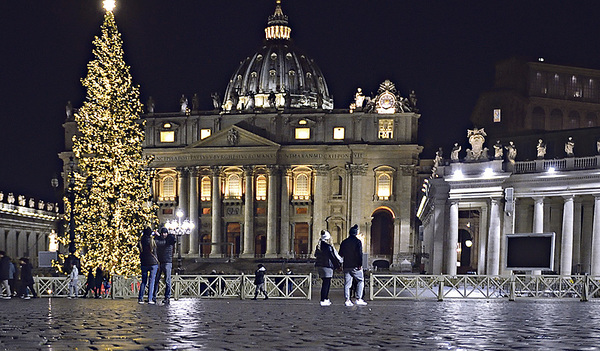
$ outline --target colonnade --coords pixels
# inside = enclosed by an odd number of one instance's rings
[[[520,197],[517,206],[505,206],[504,211],[501,210],[503,200],[500,196],[481,199],[489,207],[480,214],[486,217],[487,226],[480,226],[480,240],[485,242],[484,249],[478,251],[480,261],[485,260],[485,273],[479,265],[478,273],[490,275],[503,274],[504,259],[503,255],[505,235],[517,231],[537,233],[556,232],[555,251],[555,271],[562,275],[570,275],[576,273],[588,273],[592,275],[600,275],[600,194],[561,194],[550,196]],[[431,267],[434,274],[444,273],[454,275],[457,271],[457,244],[459,236],[459,220],[460,200],[451,199],[446,201],[438,200],[434,206],[433,217],[429,218],[425,230],[429,230],[430,237],[426,241],[426,246],[431,248]],[[558,214],[557,199],[561,199],[561,218],[544,212],[551,198]],[[594,198],[593,207],[590,202],[584,209],[581,195]],[[520,221],[532,220],[528,223],[515,223],[515,217]],[[581,266],[581,271],[574,271],[577,266]],[[532,274],[541,274],[541,271],[533,271]],[[443,246],[443,255],[438,254]],[[441,262],[440,256],[446,258]],[[445,233],[443,228],[448,228]]]

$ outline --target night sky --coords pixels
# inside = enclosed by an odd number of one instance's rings
[[[295,44],[318,64],[324,75],[337,108],[347,108],[358,86],[367,94],[375,93],[383,80],[391,79],[403,97],[416,90],[421,115],[418,143],[426,147],[421,157],[431,158],[439,145],[448,150],[455,141],[467,146],[466,129],[472,127],[469,118],[479,94],[493,86],[494,64],[513,55],[535,60],[544,56],[545,62],[600,69],[600,1],[519,1],[337,0],[315,1],[283,0],[283,12],[288,15]],[[0,190],[50,200],[57,198],[49,180],[62,169],[57,154],[63,150],[65,105],[69,99],[78,108],[86,96],[79,79],[86,75],[86,63],[92,59],[92,37],[100,34],[103,12],[101,0],[24,0],[0,2],[0,41],[2,52],[0,59],[0,117],[3,132],[0,141]],[[201,109],[213,109],[209,93],[217,91],[222,97],[229,78],[241,61],[262,45],[267,18],[274,10],[274,0],[183,0],[169,1],[147,0],[117,0],[116,21],[124,40],[126,60],[136,84],[140,85],[143,103],[152,95],[156,103],[156,112],[178,111],[180,94],[190,97],[196,92],[201,98]]]

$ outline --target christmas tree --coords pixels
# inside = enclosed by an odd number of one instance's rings
[[[74,218],[74,233],[75,255],[79,257],[84,272],[101,266],[112,274],[125,275],[137,274],[139,270],[139,249],[137,245],[142,229],[147,226],[154,226],[156,219],[155,208],[149,200],[151,175],[147,170],[152,158],[143,156],[144,121],[139,118],[142,108],[139,97],[139,87],[133,85],[128,66],[124,63],[122,43],[111,8],[106,12],[101,29],[101,37],[95,37],[93,53],[95,58],[87,64],[88,72],[82,83],[87,91],[86,101],[75,116],[79,134],[74,137],[73,151],[77,164],[77,171],[73,173],[73,207],[65,200],[66,223]],[[69,235],[61,238],[63,245],[69,245]],[[64,261],[68,255],[61,255]]]

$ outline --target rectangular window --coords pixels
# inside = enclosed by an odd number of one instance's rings
[[[202,140],[210,136],[211,134],[211,129],[201,129],[200,134],[200,139]]]
[[[261,207],[257,207],[256,210],[256,214],[259,215],[266,215],[267,211],[266,212],[266,208]]]
[[[335,127],[333,131],[333,139],[336,140],[343,140],[345,137],[345,128],[343,127]]]
[[[175,132],[173,131],[161,131],[160,134],[160,142],[165,143],[171,143],[175,141]]]
[[[501,122],[501,109],[494,109],[493,112],[493,121],[494,123],[498,123]]]
[[[379,122],[379,139],[389,139],[393,138],[393,135],[394,123],[393,119],[380,119]]]
[[[295,131],[295,139],[302,140],[306,140],[310,139],[310,128],[296,128]]]
[[[173,214],[173,209],[169,208],[167,209],[163,209],[162,212],[164,214]]]
[[[308,212],[308,208],[306,207],[298,207],[300,208],[296,208],[296,214],[307,214]]]
[[[205,207],[207,208],[202,208],[202,214],[205,215],[210,215],[211,213],[211,208],[209,207]]]

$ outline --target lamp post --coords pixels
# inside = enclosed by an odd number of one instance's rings
[[[170,220],[165,223],[165,227],[170,230],[170,232],[176,235],[177,239],[177,250],[178,254],[177,259],[178,266],[176,272],[178,275],[183,271],[182,267],[181,244],[181,235],[189,235],[194,227],[195,226],[193,222],[186,218],[186,219],[182,221],[184,215],[183,210],[179,209],[176,212],[177,220]]]

